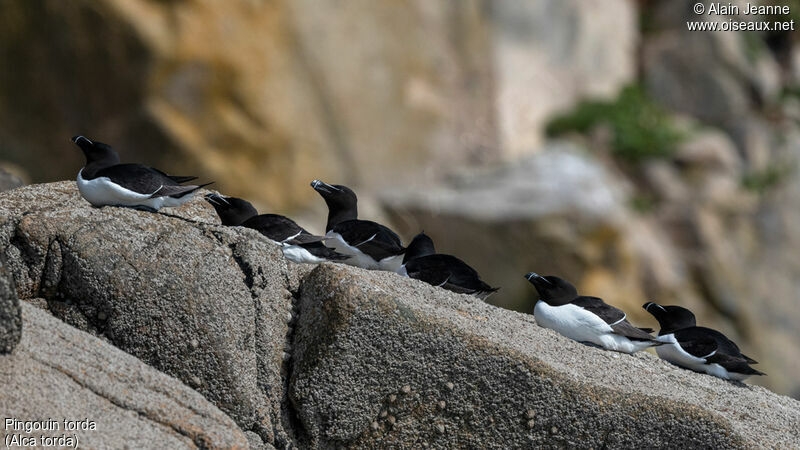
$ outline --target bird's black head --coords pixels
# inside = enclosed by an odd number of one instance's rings
[[[240,225],[248,219],[259,214],[253,205],[243,199],[232,197],[226,197],[211,193],[204,197],[215,209],[223,225],[230,226],[236,226]]]
[[[83,152],[86,158],[86,166],[95,170],[120,163],[119,157],[110,145],[97,141],[93,141],[81,135],[72,137],[71,141],[77,145]]]
[[[329,209],[328,222],[326,231],[330,230],[337,224],[343,221],[357,219],[357,196],[352,190],[345,186],[341,185],[331,185],[318,180],[311,181],[311,187],[319,193],[325,201]]]
[[[405,264],[415,258],[436,254],[433,240],[423,232],[421,232],[413,238],[411,242],[407,247],[402,264]]]
[[[663,306],[653,302],[648,302],[643,305],[644,309],[655,317],[659,323],[661,328],[659,335],[666,334],[682,329],[696,326],[696,319],[693,313],[688,309],[678,306],[671,305]]]
[[[555,276],[542,276],[530,271],[525,277],[536,289],[541,300],[550,305],[556,306],[567,304],[579,296],[577,290],[573,285],[567,281]]]

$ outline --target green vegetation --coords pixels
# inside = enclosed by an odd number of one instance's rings
[[[659,201],[654,195],[646,193],[636,193],[630,200],[630,207],[635,211],[640,214],[646,214],[654,211],[658,207]]]
[[[780,185],[793,172],[793,166],[789,164],[780,165],[778,164],[773,164],[762,170],[753,171],[743,176],[742,181],[742,187],[747,190],[760,194],[762,194]]]
[[[638,162],[652,158],[668,157],[673,154],[676,146],[683,140],[684,136],[676,126],[667,112],[649,98],[640,86],[634,85],[623,89],[617,99],[608,102],[598,101],[589,101],[579,104],[573,111],[553,119],[546,127],[546,133],[552,137],[574,132],[586,134],[599,125],[604,125],[610,128],[613,136],[612,146],[615,155],[630,162]]]

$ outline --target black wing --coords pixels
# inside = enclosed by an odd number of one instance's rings
[[[589,311],[598,316],[610,325],[617,323],[625,319],[626,315],[623,311],[607,304],[601,299],[596,297],[581,296],[571,302],[573,304]]]
[[[332,249],[327,247],[321,242],[317,241],[303,244],[300,245],[313,255],[322,258],[332,261],[342,261],[350,258],[350,256],[339,253]]]
[[[164,176],[165,176],[171,179],[177,183],[183,183],[194,180],[198,178],[197,176],[179,176],[169,175],[164,172],[154,168],[151,168]]]
[[[743,358],[739,358],[724,354],[717,353],[706,359],[707,363],[714,363],[718,364],[730,372],[752,375],[765,375],[765,374],[749,366],[748,361]]]
[[[473,268],[454,256],[443,254],[434,254],[413,259],[406,264],[406,270],[409,277],[420,280],[435,286],[439,286],[452,291],[460,293],[473,294],[483,298],[500,288],[493,288],[481,280],[478,274]]]
[[[278,242],[282,242],[292,237],[302,234],[305,230],[292,220],[284,216],[273,214],[262,214],[250,218],[243,222],[241,226],[259,231],[262,234],[270,239]]]
[[[605,303],[602,299],[595,297],[582,296],[570,302],[593,313],[610,325],[614,333],[634,340],[655,341],[655,338],[649,334],[646,330],[635,327],[626,320],[626,314],[621,310]]]
[[[180,198],[184,196],[200,189],[213,183],[211,182],[200,185],[170,186],[163,186],[150,196],[151,198],[162,197],[167,197]]]
[[[137,193],[151,195],[166,186],[179,186],[179,184],[158,170],[139,164],[120,164],[97,170],[96,177],[106,177],[116,184]]]
[[[674,335],[681,348],[689,354],[698,358],[707,358],[715,352],[724,353],[724,351],[720,349],[716,339],[704,329],[700,327],[690,327],[674,332]]]
[[[738,346],[719,331],[704,327],[691,327],[674,332],[676,339],[685,350],[694,356],[700,357],[704,357],[716,351],[709,361],[715,358],[723,358],[740,361],[746,364],[756,364],[756,361],[742,354]]]
[[[398,235],[388,228],[375,222],[355,219],[341,222],[334,227],[331,231],[337,233],[350,245],[357,248],[377,261],[393,256],[403,254],[405,250]]]

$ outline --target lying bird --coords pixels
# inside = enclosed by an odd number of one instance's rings
[[[724,379],[741,381],[752,375],[765,375],[748,365],[758,363],[756,361],[741,353],[737,345],[720,332],[704,327],[697,327],[694,314],[688,309],[678,306],[662,306],[653,302],[644,303],[643,308],[657,319],[661,327],[657,338],[665,344],[656,349],[658,356],[671,363],[694,371],[706,373]]]
[[[550,328],[567,337],[580,342],[588,342],[607,349],[627,353],[632,353],[663,344],[648,333],[654,330],[638,328],[629,323],[624,312],[607,304],[601,299],[596,297],[580,296],[574,286],[563,279],[553,276],[542,276],[532,272],[524,276],[536,289],[540,297],[534,308],[534,315],[538,325]]]
[[[281,246],[284,256],[292,262],[314,264],[326,261],[343,261],[349,258],[325,246],[322,242],[326,237],[312,235],[292,220],[284,216],[273,214],[258,214],[257,210],[248,202],[242,199],[233,197],[226,197],[215,194],[208,194],[204,197],[215,209],[223,224],[227,226],[240,226],[253,229],[260,233]]]
[[[378,223],[357,218],[357,198],[354,192],[345,186],[339,185],[331,185],[315,179],[310,185],[323,197],[328,207],[329,211],[326,227],[326,244],[340,253],[352,256],[349,260],[344,261],[344,263],[368,269],[376,269],[397,272],[400,267],[405,250],[398,235],[388,228]]]
[[[71,141],[81,148],[86,158],[86,164],[79,172],[77,178],[78,189],[82,197],[94,206],[121,206],[154,212],[163,207],[173,207],[182,205],[191,199],[194,192],[210,184],[196,185],[180,185],[197,178],[192,176],[170,176],[159,170],[139,164],[121,164],[117,153],[107,144],[91,140],[83,136],[74,136]]]
[[[500,288],[491,287],[481,280],[477,272],[471,267],[456,257],[446,254],[437,254],[432,239],[423,233],[417,235],[408,246],[400,269],[397,273],[458,293],[473,295],[481,299],[485,299]]]

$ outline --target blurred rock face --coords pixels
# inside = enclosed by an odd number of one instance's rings
[[[0,55],[14,67],[0,73],[0,135],[3,157],[28,169],[34,181],[73,178],[83,159],[67,139],[78,132],[115,145],[126,159],[145,161],[174,171],[197,171],[231,194],[248,197],[281,208],[303,206],[315,195],[305,186],[311,178],[324,178],[371,188],[428,181],[453,166],[468,166],[531,152],[540,139],[541,124],[554,110],[566,108],[583,94],[610,95],[633,74],[635,31],[632,6],[621,0],[584,8],[583,2],[551,0],[522,5],[517,2],[418,0],[410,2],[260,1],[29,1],[19,0],[0,4]]]

